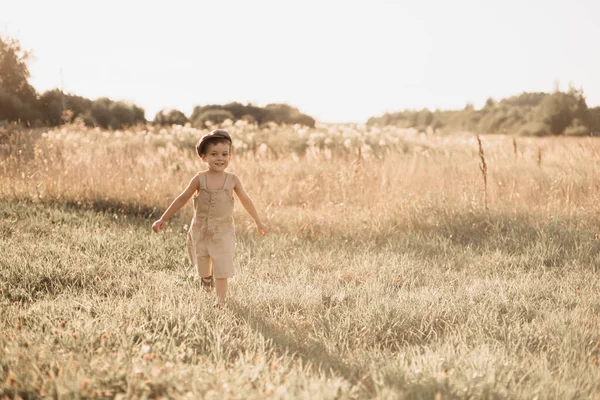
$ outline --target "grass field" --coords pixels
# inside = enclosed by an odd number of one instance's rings
[[[321,126],[309,132],[297,127],[259,128],[244,125],[227,127],[238,142],[230,170],[239,175],[272,230],[265,239],[258,236],[245,212],[236,204],[237,270],[227,305],[222,309],[194,283],[186,255],[185,232],[192,211],[189,204],[160,235],[151,233],[150,225],[202,166],[192,147],[202,133],[188,128],[105,132],[73,126],[60,131],[5,133],[0,148],[0,396],[31,398],[129,397],[250,398],[596,398],[600,392],[600,252],[599,177],[600,142],[591,139],[482,137],[487,183],[484,188],[478,144],[473,135],[437,136],[390,128],[375,131],[359,126]]]

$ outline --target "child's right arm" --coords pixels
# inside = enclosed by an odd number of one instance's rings
[[[180,209],[184,206],[194,193],[200,189],[199,184],[198,176],[195,176],[189,183],[185,190],[174,200],[160,218],[152,224],[152,228],[154,232],[158,232],[163,229],[166,225],[168,220]]]

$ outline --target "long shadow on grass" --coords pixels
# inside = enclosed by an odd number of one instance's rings
[[[29,198],[17,198],[9,201],[0,199],[0,201],[9,203],[12,207],[22,205],[28,207],[63,209],[69,211],[94,211],[100,213],[124,215],[131,217],[137,217],[147,219],[159,216],[161,211],[156,207],[144,204],[116,199],[84,199],[82,200],[68,199],[61,200],[57,199],[44,199],[33,201]]]
[[[459,255],[467,252],[488,253],[497,251],[508,256],[514,256],[521,267],[546,268],[559,268],[576,258],[581,266],[597,270],[596,261],[600,251],[593,233],[599,221],[582,216],[578,217],[560,217],[541,219],[526,213],[490,213],[458,213],[446,218],[434,218],[430,221],[416,220],[398,226],[396,232],[390,230],[387,242],[390,248],[400,251],[411,251],[420,258],[431,259],[445,258],[454,252]]]
[[[322,344],[315,342],[304,342],[294,335],[286,333],[279,329],[262,317],[252,312],[252,309],[232,300],[228,306],[236,315],[253,329],[272,342],[277,352],[281,354],[292,354],[301,358],[305,364],[309,363],[330,374],[334,374],[342,377],[352,384],[357,385],[362,391],[361,398],[366,396],[370,397],[377,395],[375,382],[370,372],[364,370],[356,364],[352,364],[340,357],[329,353]],[[453,393],[453,388],[446,383],[440,383],[434,378],[420,382],[408,382],[400,371],[394,371],[383,375],[383,382],[385,386],[409,399],[416,398],[433,398],[439,394],[448,399],[457,399],[461,397]]]
[[[569,260],[577,259],[582,266],[592,267],[595,272],[598,267],[594,265],[600,252],[600,247],[594,237],[595,228],[600,220],[558,218],[539,220],[534,216],[526,213],[462,212],[446,215],[432,210],[432,218],[426,219],[418,215],[411,219],[398,221],[392,219],[380,221],[373,229],[364,229],[359,233],[325,226],[313,225],[307,230],[282,226],[278,227],[280,234],[289,234],[306,243],[330,249],[337,244],[349,251],[362,251],[366,249],[386,247],[392,251],[412,252],[420,258],[437,259],[447,250],[455,250],[459,255],[465,251],[499,251],[516,255],[532,255],[532,267],[561,267]],[[68,211],[78,211],[87,210],[110,215],[129,216],[128,222],[145,222],[159,215],[160,210],[150,205],[115,199],[96,199],[72,200],[46,199],[35,203],[27,198],[8,200],[0,200],[0,217],[10,217],[11,212],[28,212],[32,209],[49,208],[64,209]],[[5,201],[9,207],[3,207]]]
[[[248,307],[243,305],[238,302],[232,301],[229,306],[233,312],[253,329],[272,342],[275,346],[277,351],[281,353],[293,354],[302,359],[305,364],[308,363],[316,366],[327,372],[339,375],[353,384],[357,384],[370,393],[374,393],[375,387],[373,380],[369,373],[362,370],[359,366],[351,364],[340,357],[330,354],[322,344],[314,342],[306,343],[300,340],[292,334],[287,334],[276,327],[265,319],[255,313]]]

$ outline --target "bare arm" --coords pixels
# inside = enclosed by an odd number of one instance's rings
[[[234,174],[234,184],[233,188],[240,202],[244,208],[248,213],[254,220],[258,229],[260,234],[263,236],[268,232],[268,228],[262,222],[250,197],[246,193],[242,184],[239,178]]]
[[[182,193],[174,200],[159,219],[153,223],[152,228],[156,233],[163,229],[169,219],[178,211],[182,208],[196,191],[199,190],[199,185],[198,178],[196,175],[189,183]]]

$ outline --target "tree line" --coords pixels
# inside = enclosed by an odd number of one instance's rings
[[[31,54],[21,48],[19,41],[0,37],[0,121],[13,121],[35,126],[57,126],[68,122],[79,121],[89,126],[95,126],[107,129],[119,129],[147,122],[144,109],[136,105],[121,101],[115,101],[105,97],[93,100],[80,96],[65,93],[61,90],[55,89],[38,94],[29,82],[30,74],[27,64]],[[208,122],[220,123],[228,119],[235,121],[241,119],[260,124],[264,124],[269,122],[306,125],[313,128],[316,122],[313,118],[286,104],[270,104],[262,108],[250,104],[230,103],[223,105],[214,105],[196,106],[189,118],[180,110],[161,110],[155,115],[153,123],[161,125],[185,124],[189,122],[194,127],[204,128]]]
[[[269,104],[264,107],[260,107],[250,104],[245,105],[237,102],[234,102],[223,105],[215,105],[195,106],[189,120],[180,110],[162,110],[155,115],[154,124],[169,125],[177,124],[182,125],[189,122],[192,126],[199,127],[204,127],[207,122],[220,123],[228,119],[233,121],[242,120],[252,123],[263,124],[271,122],[279,124],[298,124],[310,127],[314,127],[316,122],[314,118],[300,112],[297,108],[284,104]]]
[[[566,91],[560,91],[557,87],[553,93],[538,92],[534,93],[525,93],[496,101],[489,98],[481,109],[475,109],[472,105],[468,105],[462,110],[407,110],[370,118],[366,124],[373,126],[393,125],[407,128],[411,127],[424,131],[428,129],[447,131],[465,131],[479,133],[505,133],[529,136],[564,135],[577,136],[600,136],[600,107],[588,108],[582,90],[571,87]]]
[[[480,110],[468,104],[463,110],[408,110],[385,114],[368,120],[366,124],[372,126],[393,125],[403,127],[412,127],[423,130],[469,131],[479,133],[508,133],[531,136],[564,135],[582,136],[587,135],[600,135],[600,107],[588,107],[582,91],[571,87],[566,91],[555,90],[551,93],[525,93],[496,101],[490,98]],[[32,125],[55,126],[74,121],[107,129],[118,129],[147,122],[144,109],[134,104],[109,99],[105,97],[92,100],[55,89],[38,94],[28,81],[30,75],[27,65],[30,54],[22,49],[18,41],[0,37],[0,121],[16,121]],[[189,124],[195,127],[204,128],[208,122],[220,123],[228,119],[235,121],[244,120],[257,124],[274,123],[298,124],[314,127],[315,119],[286,104],[270,104],[264,107],[234,102],[229,104],[196,106],[189,118],[180,110],[161,110],[155,116],[153,122],[158,125]]]

